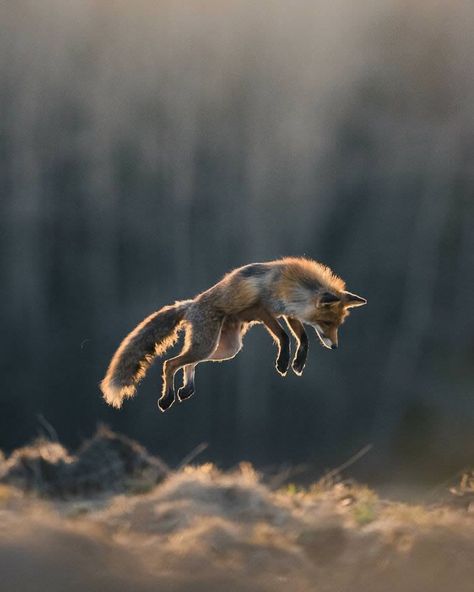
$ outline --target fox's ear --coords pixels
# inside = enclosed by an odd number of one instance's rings
[[[340,302],[341,298],[329,292],[325,292],[320,296],[319,303],[320,304],[332,304],[338,302]]]
[[[355,294],[346,291],[345,293],[344,291],[344,307],[346,308],[350,308],[362,306],[366,304],[367,304],[367,300],[364,298]]]

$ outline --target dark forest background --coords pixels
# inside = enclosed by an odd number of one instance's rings
[[[64,443],[76,447],[101,421],[132,436],[173,464],[201,442],[210,443],[205,456],[225,466],[246,458],[262,466],[305,462],[317,472],[339,463],[369,442],[374,446],[364,465],[371,479],[438,480],[473,461],[474,245],[474,5],[467,1],[404,1],[172,0],[14,0],[0,4],[0,286],[1,320],[0,447],[7,451],[29,440],[49,422]],[[341,333],[338,353],[322,349],[313,335],[304,377],[279,377],[274,370],[275,347],[262,327],[251,330],[243,352],[233,362],[198,366],[196,397],[166,414],[159,413],[160,363],[156,364],[134,399],[119,412],[106,407],[97,388],[118,341],[142,318],[163,305],[205,289],[234,266],[288,255],[305,255],[325,262],[347,281],[348,289],[368,298],[368,307],[354,311]]]

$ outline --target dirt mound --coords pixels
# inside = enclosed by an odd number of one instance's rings
[[[4,461],[3,481],[23,486],[23,491],[8,485],[0,486],[0,570],[4,589],[28,592],[46,589],[50,592],[76,591],[195,592],[273,592],[280,589],[300,592],[472,592],[474,577],[474,513],[448,505],[424,507],[381,500],[374,492],[362,486],[324,481],[304,490],[293,485],[272,491],[249,464],[243,464],[233,471],[224,472],[209,464],[172,471],[159,472],[159,461],[150,458],[139,445],[103,429],[73,457],[57,444],[46,443],[22,449]],[[107,489],[125,492],[98,497],[91,494]],[[26,489],[56,495],[47,498],[24,493]],[[472,483],[465,477],[461,491],[469,493]]]
[[[159,459],[148,454],[146,450],[136,442],[122,435],[117,434],[102,426],[92,438],[84,443],[75,456],[71,455],[60,443],[41,438],[29,445],[16,450],[5,460],[0,459],[0,482],[12,485],[26,491],[32,491],[49,496],[86,496],[98,493],[148,489],[163,479],[167,472],[167,467]]]
[[[208,465],[171,474],[165,482],[143,497],[130,499],[120,496],[114,499],[108,508],[96,514],[95,519],[107,528],[118,543],[139,553],[156,577],[163,573],[179,574],[189,582],[199,582],[202,575],[225,573],[229,581],[238,582],[245,573],[247,584],[240,589],[247,590],[250,583],[260,590],[288,587],[293,591],[339,592],[407,592],[425,590],[432,592],[447,592],[455,581],[457,592],[472,592],[474,544],[474,520],[471,515],[449,509],[412,506],[380,500],[375,493],[363,487],[340,484],[299,491],[293,487],[274,492],[262,485],[258,475],[247,464],[230,473],[223,473]]]

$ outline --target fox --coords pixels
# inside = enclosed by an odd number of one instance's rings
[[[124,338],[112,358],[100,387],[105,401],[115,408],[120,408],[124,400],[133,396],[139,383],[156,357],[160,357],[177,342],[180,333],[184,330],[184,346],[179,354],[164,361],[162,373],[162,391],[157,405],[163,413],[175,403],[175,376],[179,370],[183,369],[183,381],[177,393],[179,403],[190,398],[195,392],[195,368],[201,362],[220,362],[234,358],[242,348],[244,335],[254,325],[263,324],[277,346],[276,371],[284,377],[289,369],[291,355],[289,335],[282,325],[283,321],[296,342],[296,350],[291,363],[293,372],[301,377],[307,360],[309,341],[304,325],[312,326],[322,346],[333,350],[338,348],[338,330],[349,314],[349,309],[365,305],[368,300],[346,290],[345,282],[327,266],[309,258],[287,257],[274,261],[247,264],[228,273],[217,283],[192,299],[179,301],[163,307],[143,320]]]

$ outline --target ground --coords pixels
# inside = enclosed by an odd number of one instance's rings
[[[172,471],[161,465],[162,473],[141,463],[142,480],[136,474],[110,489],[109,485],[92,493],[56,491],[46,494],[18,479],[18,461],[22,454],[17,454],[15,461],[3,461],[4,484],[0,486],[0,570],[3,590],[19,592],[131,591],[190,592],[210,591],[373,592],[472,592],[474,579],[474,514],[467,503],[425,506],[404,504],[381,499],[372,491],[359,485],[325,480],[303,490],[292,484],[277,485],[257,474],[249,464],[243,464],[233,471],[223,472],[211,465],[189,466]],[[6,477],[14,464],[16,471],[14,485]],[[68,456],[68,464],[77,462],[77,457]],[[61,456],[56,448],[55,462]]]

